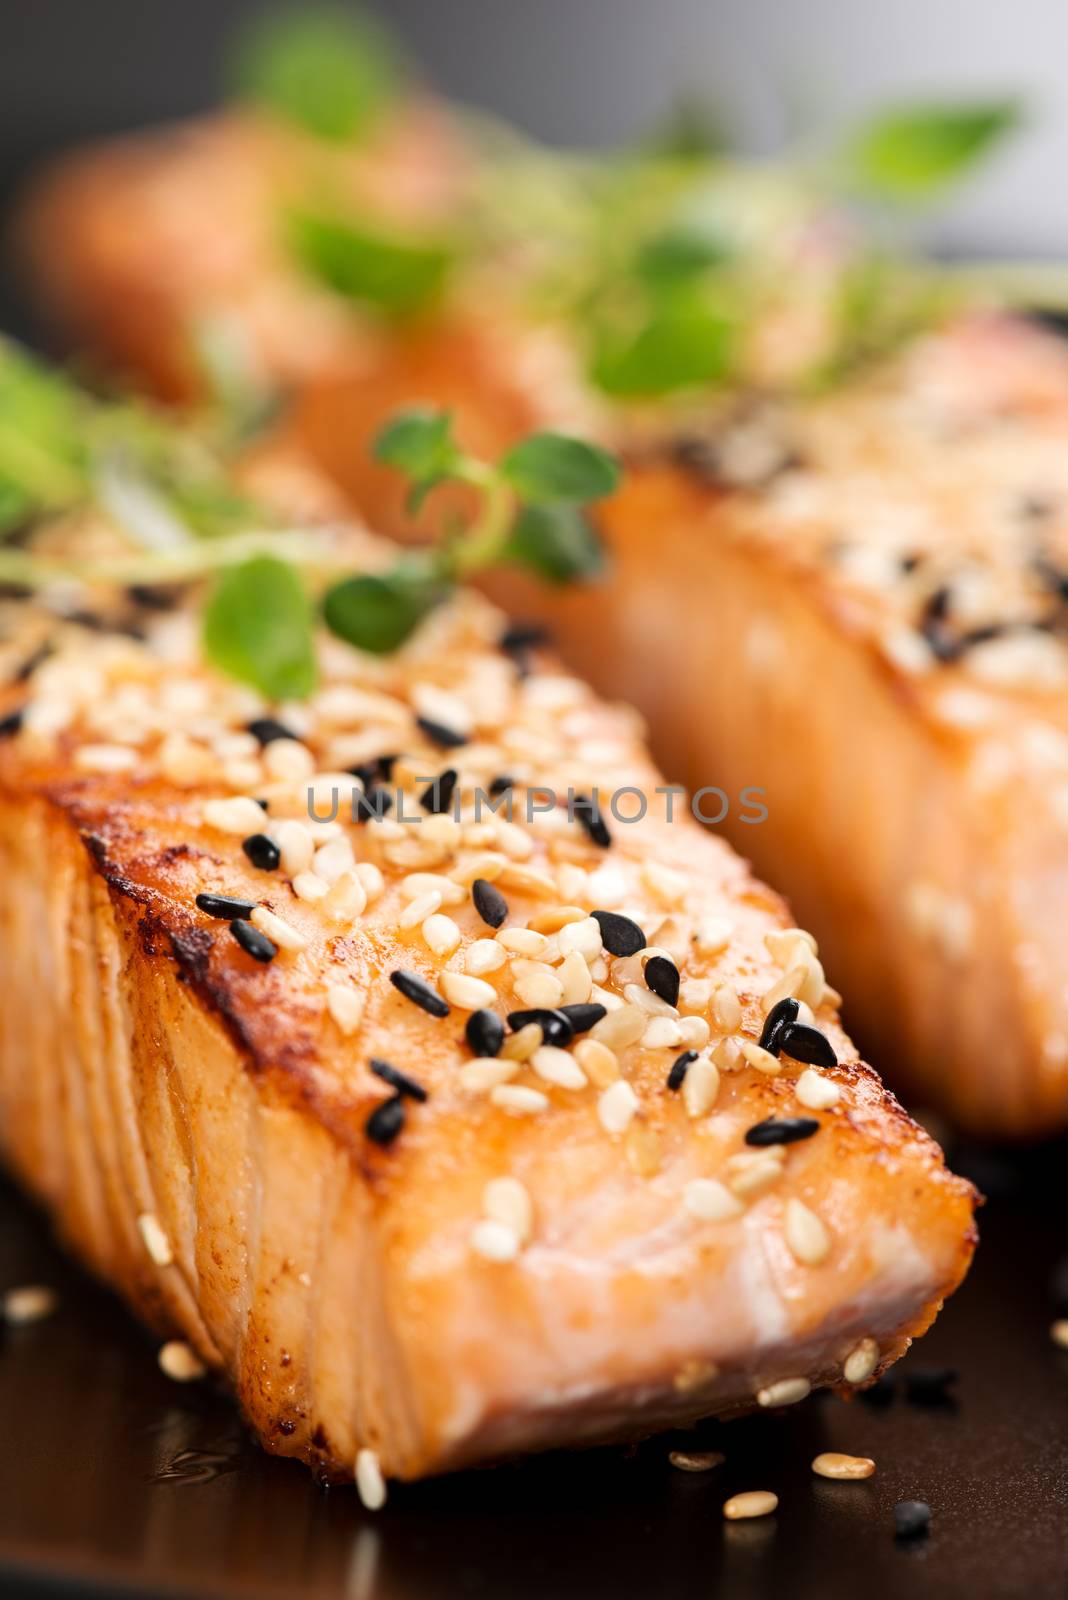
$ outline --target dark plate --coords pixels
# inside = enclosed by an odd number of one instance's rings
[[[49,1321],[8,1331],[0,1357],[0,1413],[4,1430],[0,1527],[0,1585],[45,1594],[93,1593],[349,1596],[354,1600],[583,1599],[602,1594],[656,1600],[702,1595],[751,1600],[852,1600],[1017,1599],[1064,1595],[1068,1584],[1068,1357],[1049,1342],[1048,1277],[1064,1241],[1063,1147],[1008,1161],[961,1157],[992,1188],[976,1270],[921,1346],[897,1368],[897,1393],[887,1405],[816,1398],[791,1411],[701,1430],[701,1442],[727,1452],[727,1466],[699,1476],[681,1473],[667,1463],[668,1439],[651,1440],[638,1449],[562,1454],[393,1491],[383,1514],[363,1514],[351,1490],[320,1491],[300,1467],[265,1456],[248,1440],[227,1400],[208,1385],[177,1386],[158,1373],[150,1342],[110,1296],[85,1279],[53,1246],[41,1218],[7,1188],[0,1188],[0,1286],[45,1282],[61,1290],[61,1307]],[[907,1372],[941,1365],[959,1369],[955,1402],[921,1406],[900,1393]],[[865,1483],[815,1480],[808,1464],[824,1448],[874,1456],[879,1470]],[[720,1507],[727,1494],[753,1486],[775,1489],[781,1506],[774,1518],[725,1526]],[[903,1498],[925,1498],[934,1509],[931,1536],[910,1546],[893,1539],[892,1506]]]

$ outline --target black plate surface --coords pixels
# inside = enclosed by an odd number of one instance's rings
[[[177,1386],[158,1373],[150,1342],[114,1300],[61,1257],[37,1214],[8,1188],[0,1188],[0,1286],[44,1282],[60,1289],[61,1307],[49,1321],[7,1332],[0,1355],[0,1585],[50,1594],[85,1593],[348,1596],[356,1600],[585,1600],[598,1595],[651,1600],[708,1595],[719,1600],[947,1600],[1035,1600],[1068,1594],[1068,1356],[1049,1341],[1048,1275],[1064,1243],[1063,1146],[1007,1160],[961,1153],[958,1162],[991,1188],[976,1269],[929,1335],[895,1372],[947,1365],[959,1370],[954,1403],[920,1406],[898,1392],[888,1405],[814,1398],[794,1410],[700,1430],[700,1441],[727,1453],[726,1466],[701,1476],[680,1473],[667,1462],[668,1439],[651,1440],[637,1449],[558,1455],[393,1491],[383,1514],[367,1516],[351,1490],[322,1491],[297,1465],[268,1458],[248,1440],[227,1400],[208,1385]],[[865,1483],[835,1483],[813,1478],[808,1463],[824,1448],[873,1455],[879,1470]],[[775,1489],[781,1504],[774,1518],[725,1526],[720,1509],[727,1494],[753,1486]],[[891,1508],[903,1497],[927,1499],[934,1511],[930,1537],[910,1546],[894,1542]]]

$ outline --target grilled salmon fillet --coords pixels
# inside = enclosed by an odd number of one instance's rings
[[[630,451],[629,479],[604,519],[614,567],[598,592],[537,593],[509,581],[494,592],[508,603],[550,617],[566,656],[600,688],[623,693],[649,716],[658,758],[689,786],[763,787],[770,815],[761,827],[744,825],[734,806],[720,824],[763,873],[785,889],[820,939],[849,996],[849,1016],[862,1041],[902,1088],[984,1135],[1041,1136],[1068,1123],[1068,997],[1061,948],[1068,703],[1061,629],[1068,557],[1064,516],[1068,365],[1060,343],[1021,322],[996,316],[964,318],[821,398],[783,405],[720,402],[689,414],[681,437],[665,420],[608,415],[579,391],[565,351],[544,330],[516,329],[480,305],[374,342],[352,318],[327,359],[312,358],[296,391],[290,430],[379,528],[411,534],[400,477],[370,460],[368,445],[386,414],[417,399],[449,406],[472,449],[491,454],[535,425],[582,425]],[[202,154],[220,142],[240,168],[239,191],[255,195],[257,152],[220,121],[203,123],[191,139],[117,145],[74,157],[31,195],[20,236],[43,293],[100,352],[132,363],[151,384],[176,392],[155,342],[177,343],[212,304],[239,315],[267,362],[286,380],[294,371],[242,307],[252,283],[265,294],[286,270],[264,252],[251,221],[265,197],[245,207],[227,236],[241,270],[217,271],[217,167]],[[331,296],[305,282],[301,294],[323,317],[339,311]],[[143,329],[129,310],[149,297],[152,313]]]
[[[2,604],[0,787],[0,1135],[5,1160],[48,1210],[71,1247],[162,1335],[181,1337],[232,1386],[263,1444],[334,1479],[367,1472],[406,1479],[537,1447],[632,1436],[693,1418],[795,1401],[820,1384],[847,1390],[867,1382],[923,1331],[966,1270],[974,1244],[973,1193],[862,1062],[842,1031],[813,941],[731,850],[661,792],[632,711],[603,702],[548,655],[500,647],[504,618],[481,596],[458,592],[395,655],[375,659],[323,637],[320,687],[304,702],[276,707],[203,663],[194,589],[167,611],[156,594],[66,590]],[[338,532],[354,565],[375,569],[391,559],[381,541]],[[101,536],[91,517],[48,536],[92,543]],[[547,789],[559,798],[527,819],[526,796]],[[515,811],[478,811],[478,790]]]

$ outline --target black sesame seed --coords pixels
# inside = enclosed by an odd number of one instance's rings
[[[504,1041],[505,1033],[504,1024],[498,1015],[485,1007],[474,1012],[469,1016],[465,1028],[466,1039],[475,1056],[496,1057]]]
[[[931,1407],[951,1407],[954,1403],[953,1398],[947,1391],[958,1381],[959,1373],[956,1369],[947,1367],[937,1368],[917,1367],[903,1373],[904,1394],[907,1400],[916,1405]]]
[[[508,916],[508,907],[504,896],[487,880],[478,877],[472,884],[472,897],[474,905],[481,919],[490,927],[499,928]]]
[[[416,724],[431,742],[445,749],[461,747],[469,742],[468,736],[426,717],[417,716]]]
[[[458,778],[457,770],[452,767],[442,772],[422,793],[419,798],[420,805],[430,814],[445,814],[450,810]]]
[[[785,1023],[777,1042],[778,1050],[785,1053],[795,1060],[819,1066],[832,1067],[838,1063],[834,1049],[826,1035],[812,1026],[794,1021]]]
[[[378,763],[374,761],[368,761],[359,763],[344,769],[348,773],[357,778],[366,790],[375,785],[379,777]]]
[[[228,920],[235,919],[246,920],[251,917],[256,904],[243,899],[209,893],[201,893],[196,896],[196,907],[211,917]]]
[[[439,1018],[447,1016],[451,1010],[448,1004],[426,981],[416,974],[403,969],[397,969],[390,973],[390,981],[402,995],[431,1015]]]
[[[506,793],[515,786],[516,780],[511,776],[502,774],[493,778],[489,787],[489,792],[492,797],[497,797]]]
[[[259,929],[247,920],[236,919],[230,922],[230,930],[236,941],[246,953],[261,963],[267,963],[274,959],[278,952],[276,945]]]
[[[425,1102],[428,1097],[427,1089],[387,1061],[380,1058],[371,1058],[369,1067],[373,1073],[394,1088],[399,1094],[420,1102]]]
[[[280,851],[278,845],[267,835],[259,833],[246,838],[242,843],[242,849],[253,866],[262,871],[276,871],[280,863]]]
[[[405,1111],[403,1098],[398,1094],[383,1102],[372,1111],[365,1123],[365,1132],[372,1141],[383,1146],[390,1144],[400,1132],[405,1122]]]
[[[611,835],[595,800],[590,796],[577,796],[573,805],[574,816],[585,830],[592,842],[602,848],[608,848],[611,844]]]
[[[595,1002],[565,1004],[557,1008],[559,1012],[568,1019],[575,1034],[580,1034],[588,1031],[607,1015],[607,1007]]]
[[[787,997],[775,1004],[769,1012],[765,1020],[759,1042],[760,1047],[775,1055],[779,1054],[781,1036],[785,1027],[796,1020],[799,1010],[799,1002],[794,998]]]
[[[541,1008],[533,1008],[509,1013],[507,1019],[509,1027],[515,1032],[532,1022],[541,1027],[544,1042],[559,1048],[566,1048],[572,1041],[574,1034],[574,1028],[569,1018],[560,1010]]]
[[[49,641],[45,641],[22,663],[13,676],[13,682],[22,683],[28,681],[37,669],[52,653],[53,647]]]
[[[531,650],[543,647],[550,643],[550,635],[546,628],[538,624],[512,624],[500,638],[499,645],[504,652],[511,655],[521,655]]]
[[[353,792],[351,814],[354,822],[365,822],[373,820],[381,820],[391,809],[393,802],[393,796],[388,790],[382,787],[373,786],[364,793]]]
[[[681,1089],[690,1066],[700,1053],[696,1050],[690,1049],[680,1054],[674,1061],[667,1078],[667,1089],[674,1091]]]
[[[177,606],[184,586],[175,584],[157,586],[141,584],[134,584],[127,587],[127,595],[133,603],[145,609],[164,612],[173,610]]]
[[[793,1143],[810,1138],[819,1130],[820,1124],[817,1119],[803,1117],[781,1118],[770,1117],[748,1129],[745,1135],[746,1145],[759,1147]]]
[[[925,1537],[928,1534],[931,1520],[931,1509],[927,1503],[919,1500],[906,1500],[897,1503],[894,1508],[895,1538],[902,1540],[907,1540]]]
[[[388,782],[392,780],[394,766],[399,757],[397,752],[380,755],[377,759],[377,764],[383,781]]]
[[[619,913],[605,910],[592,910],[591,915],[598,922],[604,946],[612,955],[624,957],[633,955],[645,948],[646,940],[644,932],[633,920]]]
[[[669,958],[661,956],[654,956],[647,961],[644,970],[645,983],[650,990],[669,1005],[673,1007],[677,1005],[680,986],[680,975],[678,969]]]
[[[261,746],[265,746],[276,740],[283,739],[297,739],[297,735],[284,724],[272,718],[257,718],[246,724],[246,730],[253,735]]]
[[[0,719],[0,738],[10,737],[16,734],[22,726],[24,713],[21,708]]]

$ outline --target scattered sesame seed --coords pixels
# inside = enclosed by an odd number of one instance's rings
[[[523,1085],[505,1083],[492,1088],[490,1092],[490,1101],[501,1108],[517,1114],[537,1114],[548,1109],[550,1103],[548,1097],[540,1091]]]
[[[418,727],[431,742],[443,749],[459,748],[469,742],[468,735],[457,731],[433,719],[420,715],[415,718]]]
[[[800,1022],[787,1022],[778,1037],[778,1049],[793,1059],[818,1066],[831,1067],[837,1065],[837,1056],[828,1038],[819,1029]]]
[[[494,940],[486,939],[479,939],[472,942],[464,953],[465,971],[474,976],[480,976],[503,967],[507,960],[507,954],[503,947]]]
[[[638,1108],[638,1100],[630,1084],[620,1077],[604,1089],[598,1100],[597,1113],[602,1127],[610,1134],[621,1134],[625,1132]]]
[[[242,795],[230,798],[212,800],[205,803],[202,814],[205,824],[226,833],[242,836],[247,836],[260,830],[263,820],[263,810],[256,800]]]
[[[448,1001],[463,1010],[474,1011],[491,1005],[497,997],[492,985],[483,979],[445,970],[441,976],[440,982],[442,990]]]
[[[559,949],[567,954],[577,953],[588,963],[593,962],[601,954],[603,943],[601,926],[594,916],[584,916],[580,919],[569,923],[560,929],[558,936]]]
[[[680,979],[679,969],[667,957],[656,955],[646,962],[643,975],[648,988],[667,1004],[673,1007],[677,1006],[679,997]]]
[[[519,1062],[528,1060],[533,1053],[544,1041],[543,1031],[539,1024],[532,1022],[520,1028],[517,1032],[506,1038],[499,1053],[503,1059]]]
[[[510,1227],[521,1242],[525,1242],[530,1236],[533,1226],[533,1204],[528,1190],[519,1180],[511,1176],[503,1176],[490,1180],[484,1187],[482,1201],[484,1216]]]
[[[648,1015],[634,1005],[624,1005],[610,1011],[591,1031],[591,1036],[617,1052],[640,1039],[648,1025]]]
[[[475,908],[483,922],[495,929],[501,927],[508,915],[508,905],[503,895],[487,879],[479,877],[474,880],[471,890],[472,898]]]
[[[449,768],[444,771],[427,786],[419,797],[419,802],[423,809],[429,813],[437,815],[450,813],[459,774],[455,768]]]
[[[23,723],[24,711],[20,708],[0,718],[0,739],[11,737],[18,733]]]
[[[461,1066],[458,1076],[462,1088],[470,1092],[483,1093],[492,1089],[497,1085],[506,1083],[517,1075],[522,1065],[517,1061],[510,1061],[503,1058],[477,1057]]]
[[[497,1013],[485,1008],[480,1008],[468,1017],[465,1027],[465,1035],[468,1044],[477,1057],[497,1057],[504,1040],[505,1032],[503,1023]]]
[[[812,1462],[812,1471],[817,1475],[828,1479],[847,1480],[861,1480],[871,1477],[875,1471],[875,1463],[872,1459],[835,1452],[823,1452],[815,1457]]]
[[[154,1263],[161,1268],[173,1264],[173,1252],[166,1234],[155,1214],[146,1212],[139,1215],[137,1219],[138,1227],[147,1252]]]
[[[376,1106],[365,1121],[365,1132],[372,1141],[383,1146],[389,1146],[402,1130],[405,1120],[405,1110],[402,1096],[398,1093]]]
[[[556,1014],[564,1017],[570,1024],[574,1034],[586,1033],[607,1015],[607,1010],[604,1005],[594,1002],[564,1004],[557,1009]]]
[[[312,904],[324,901],[330,891],[330,885],[316,873],[308,871],[301,871],[294,876],[292,884],[294,892],[301,901]]]
[[[249,921],[278,948],[293,952],[303,950],[308,944],[307,938],[298,930],[264,906],[255,906]]]
[[[462,937],[460,928],[452,918],[439,912],[426,917],[421,929],[423,938],[429,948],[442,959],[448,957],[459,947]]]
[[[508,1026],[515,1033],[534,1023],[540,1028],[544,1043],[564,1050],[571,1043],[575,1032],[573,1023],[563,1010],[543,1007],[536,1007],[509,1012],[507,1018]]]
[[[496,936],[499,943],[509,952],[528,958],[536,958],[542,956],[550,944],[546,936],[531,928],[503,928]]]
[[[798,1078],[794,1086],[795,1096],[799,1103],[810,1110],[825,1110],[836,1104],[840,1097],[839,1087],[834,1081],[823,1077],[820,1073],[808,1067]]]
[[[733,1172],[730,1177],[729,1186],[738,1197],[748,1200],[779,1182],[783,1173],[782,1163],[766,1155],[762,1159],[754,1160],[751,1165]]]
[[[908,1540],[926,1537],[929,1531],[931,1520],[931,1509],[927,1503],[919,1500],[906,1500],[897,1503],[894,1508],[895,1537],[900,1540]]]
[[[278,953],[278,948],[267,935],[247,920],[235,919],[229,923],[230,931],[236,941],[246,953],[258,962],[267,963],[273,960]]]
[[[27,1325],[44,1319],[54,1312],[58,1304],[58,1296],[54,1290],[46,1286],[31,1285],[12,1288],[3,1293],[2,1306],[4,1321],[13,1326]]]
[[[595,799],[591,796],[576,796],[572,807],[575,818],[585,830],[592,842],[601,848],[611,847],[611,835]]]
[[[756,1397],[759,1405],[766,1408],[771,1408],[798,1403],[811,1393],[811,1382],[805,1377],[793,1377],[779,1380],[759,1390]]]
[[[843,1377],[849,1384],[860,1384],[872,1375],[878,1362],[878,1345],[874,1338],[869,1337],[860,1341],[848,1355],[843,1365]]]
[[[427,1090],[416,1081],[386,1060],[379,1058],[371,1058],[369,1065],[372,1072],[402,1095],[422,1103],[428,1099]]]
[[[594,1039],[584,1039],[575,1044],[573,1052],[591,1083],[598,1088],[606,1088],[619,1077],[619,1064],[614,1052],[602,1043]]]
[[[728,1220],[741,1214],[744,1208],[739,1199],[718,1180],[710,1178],[695,1178],[688,1182],[683,1191],[683,1206],[693,1216],[703,1221],[715,1222]]]
[[[203,1377],[208,1369],[191,1346],[184,1340],[173,1340],[167,1342],[159,1349],[157,1358],[159,1367],[163,1373],[174,1381],[181,1382],[195,1381]]]
[[[450,1009],[447,1001],[417,974],[403,969],[396,969],[389,974],[390,982],[404,997],[418,1006],[432,1016],[440,1018],[447,1016]]]
[[[357,1453],[355,1465],[355,1481],[358,1494],[364,1508],[369,1511],[379,1511],[386,1502],[387,1489],[377,1454],[373,1449],[361,1448]]]
[[[332,985],[327,989],[326,1000],[327,1010],[343,1035],[350,1036],[356,1032],[362,1019],[365,1004],[364,999],[355,989],[342,985]]]
[[[778,1118],[770,1117],[747,1129],[744,1142],[750,1146],[760,1147],[793,1143],[810,1138],[819,1130],[820,1125],[817,1119],[800,1117],[792,1118]]]
[[[297,735],[281,722],[271,718],[257,718],[246,724],[247,731],[253,735],[261,747],[266,746],[276,740],[282,739],[298,742]]]
[[[510,775],[499,775],[490,780],[489,790],[490,796],[496,798],[515,787],[516,780]]]
[[[620,913],[604,910],[593,910],[591,916],[598,923],[604,947],[614,956],[625,957],[634,955],[646,947],[646,937],[639,925],[630,918]]]
[[[578,1062],[566,1051],[547,1044],[538,1047],[530,1056],[530,1064],[539,1077],[555,1086],[567,1089],[576,1090],[586,1087],[588,1081]]]
[[[226,920],[241,919],[248,920],[256,907],[256,903],[233,897],[208,893],[197,894],[195,903],[198,909],[211,917]]]
[[[820,1265],[826,1258],[830,1249],[830,1238],[824,1223],[811,1209],[795,1198],[790,1198],[786,1204],[784,1222],[784,1238],[791,1253],[799,1263],[812,1266]]]
[[[513,963],[513,984],[516,996],[527,1007],[537,1009],[543,1008],[551,1009],[559,1006],[563,999],[563,985],[558,976],[545,964],[525,961]]]
[[[262,871],[274,871],[278,869],[281,859],[281,853],[278,844],[266,834],[256,833],[243,840],[241,848],[253,866]]]
[[[777,1076],[781,1070],[780,1064],[776,1056],[765,1050],[752,1040],[745,1039],[740,1041],[740,1047],[743,1055],[748,1063],[756,1069],[768,1076]]]
[[[474,1225],[470,1237],[471,1248],[478,1254],[490,1261],[505,1263],[513,1261],[519,1253],[521,1242],[515,1231],[505,1223],[492,1218],[484,1218]]]
[[[687,1069],[682,1086],[682,1094],[687,1114],[691,1119],[702,1116],[710,1110],[718,1095],[720,1086],[720,1076],[717,1068],[708,1056],[699,1056]]]
[[[770,1491],[757,1491],[742,1492],[731,1497],[723,1505],[723,1514],[725,1519],[733,1521],[761,1517],[773,1513],[777,1508],[779,1503],[777,1495]]]
[[[364,822],[379,821],[387,815],[393,804],[393,797],[389,790],[380,786],[373,786],[363,793],[354,793],[352,797],[352,817],[355,822]]]
[[[506,654],[524,659],[529,651],[547,646],[550,642],[550,634],[546,628],[538,624],[529,624],[517,623],[508,627],[499,640],[499,647]],[[520,664],[525,665],[525,658]]]
[[[799,1001],[793,997],[787,997],[778,1001],[769,1011],[765,1019],[759,1042],[760,1048],[774,1055],[778,1054],[780,1037],[786,1025],[796,1020],[799,1009]]]
[[[726,1458],[721,1452],[711,1451],[677,1451],[670,1451],[668,1459],[671,1465],[680,1470],[695,1473],[708,1471],[723,1464]]]
[[[698,1051],[693,1049],[689,1049],[680,1054],[673,1063],[667,1078],[666,1085],[669,1090],[676,1091],[682,1088],[689,1066],[697,1059]]]

